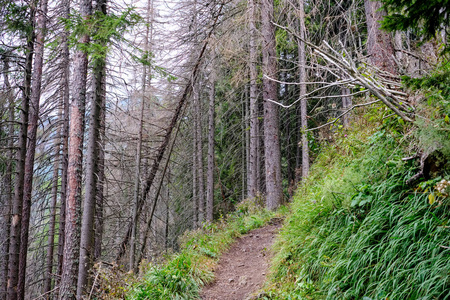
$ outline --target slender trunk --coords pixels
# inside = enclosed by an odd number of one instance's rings
[[[277,83],[264,77],[263,82],[264,114],[264,135],[265,157],[266,189],[266,207],[271,210],[278,208],[282,198],[281,177],[281,159],[279,139],[279,126],[278,105],[268,100],[277,101]],[[262,0],[262,28],[261,28],[263,40],[263,74],[273,78],[277,78],[277,67],[275,43],[275,29],[273,23],[273,0]]]
[[[28,126],[28,117],[31,93],[31,78],[35,35],[33,29],[28,37],[26,51],[26,58],[24,74],[24,81],[21,108],[21,120],[18,145],[17,159],[16,166],[15,187],[14,197],[12,205],[12,218],[10,236],[8,282],[8,295],[7,299],[12,300],[18,299],[19,279],[19,265],[20,263],[19,254],[21,247],[21,230],[23,213],[23,209],[25,166],[25,161],[27,152]],[[33,1],[30,8],[30,17],[32,29],[34,27],[34,21],[35,9]]]
[[[193,124],[192,133],[193,137],[192,139],[193,143],[192,148],[193,146],[192,157],[192,178],[193,210],[193,229],[197,228],[199,224],[198,219],[199,213],[199,209],[198,205],[199,201],[198,192],[198,167],[197,152],[196,154],[198,141],[197,132],[197,125],[198,119],[196,115],[196,109],[195,111],[196,103],[196,99],[194,95],[192,107]]]
[[[352,105],[352,99],[350,95],[351,92],[349,88],[345,87],[343,87],[342,89],[341,87],[342,103],[343,111],[347,111]],[[350,123],[350,113],[348,113],[342,117],[342,121],[344,128],[348,128]]]
[[[300,93],[300,97],[302,98],[300,112],[302,139],[302,179],[306,179],[309,173],[309,149],[306,129],[308,128],[307,119],[307,101],[304,97],[306,94],[306,60],[305,45],[303,41],[305,40],[306,36],[305,20],[304,5],[303,0],[299,0],[299,14],[300,32],[300,36],[301,40],[298,41],[299,69]]]
[[[44,283],[43,294],[46,299],[52,299],[50,292],[52,288],[53,265],[54,259],[54,243],[56,216],[56,212],[58,193],[59,166],[60,164],[60,140],[58,137],[58,141],[55,146],[55,162],[53,167],[52,184],[52,188],[51,197],[52,197],[50,210],[51,210],[50,216],[48,236],[47,249],[46,266],[46,270],[44,274]],[[60,116],[62,120],[63,116],[61,111]]]
[[[207,170],[207,180],[206,203],[206,218],[207,222],[213,222],[214,200],[214,147],[215,125],[215,81],[214,74],[211,74],[210,84],[211,86],[209,97],[209,110],[208,114],[209,118],[208,131],[208,147]]]
[[[201,227],[205,217],[204,214],[205,203],[204,184],[204,176],[203,153],[203,146],[202,123],[202,117],[201,89],[200,84],[198,88],[198,93],[193,96],[197,98],[195,104],[195,115],[197,119],[196,135],[197,139],[196,160],[197,158],[198,186],[198,226]]]
[[[4,81],[6,93],[6,97],[8,101],[8,108],[9,118],[8,132],[9,138],[7,142],[7,152],[6,156],[7,158],[4,176],[3,179],[3,191],[1,197],[1,206],[0,232],[2,235],[2,239],[0,251],[0,299],[6,299],[7,294],[9,249],[11,207],[13,197],[12,190],[13,157],[14,153],[13,149],[14,145],[14,119],[15,121],[14,113],[15,109],[14,104],[14,98],[12,94],[12,89],[9,80],[9,62],[6,56],[3,61],[4,65],[3,72]]]
[[[83,157],[83,148],[85,117],[86,87],[87,76],[88,56],[86,52],[78,50],[75,54],[74,61],[74,75],[73,86],[75,92],[71,106],[69,140],[68,189],[67,193],[66,210],[65,239],[63,263],[63,270],[61,279],[59,299],[75,299],[76,295],[78,268],[78,262],[80,251],[81,193]],[[91,0],[83,0],[81,4],[81,15],[86,21],[92,13],[92,5]],[[80,38],[79,43],[86,45],[89,43],[90,36],[86,34]]]
[[[68,44],[68,32],[65,30],[62,39],[62,60],[61,64],[63,69],[62,74],[62,85],[61,83],[62,95],[61,104],[63,107],[64,115],[62,135],[61,179],[61,188],[60,205],[59,218],[58,241],[58,256],[56,285],[59,285],[61,276],[62,276],[64,251],[65,237],[66,210],[68,167],[68,158],[69,126],[69,101],[70,97],[69,93],[70,75],[70,56]],[[70,6],[70,0],[63,0],[62,5],[64,13],[63,14],[63,18],[69,18]],[[57,292],[59,294],[59,288]]]
[[[98,179],[96,196],[95,225],[94,251],[94,255],[93,262],[98,261],[101,257],[102,249],[103,223],[103,212],[104,196],[105,174],[105,153],[104,149],[105,145],[106,115],[106,78],[104,77],[101,99],[100,122],[99,134],[98,155]]]
[[[249,19],[250,41],[249,53],[250,83],[250,129],[249,162],[248,182],[247,193],[249,198],[255,198],[259,191],[258,186],[259,177],[258,168],[259,153],[258,148],[259,131],[258,110],[258,98],[257,75],[257,61],[258,57],[257,48],[257,31],[255,22],[256,14],[256,0],[249,0]]]
[[[367,26],[367,51],[370,57],[370,62],[375,66],[384,71],[390,72],[392,74],[397,74],[396,65],[393,57],[395,53],[393,47],[390,34],[382,30],[380,22],[386,14],[384,10],[381,9],[382,3],[378,1],[364,0]]]
[[[166,187],[167,192],[165,204],[166,204],[165,224],[164,237],[164,246],[166,253],[168,249],[169,227],[169,200],[170,202],[169,193],[169,179],[167,179],[167,189]]]
[[[147,75],[148,68],[144,63],[143,67],[142,84],[142,99],[141,103],[139,124],[138,137],[138,142],[136,151],[135,180],[134,185],[132,226],[132,230],[130,244],[130,248],[129,269],[130,271],[134,270],[135,260],[136,236],[137,235],[138,215],[139,192],[141,177],[141,161],[142,153],[143,133],[145,100],[147,95],[146,86],[151,83],[147,81],[152,77]],[[150,50],[149,48],[152,38],[153,16],[153,1],[149,0],[147,4],[146,29],[146,34],[144,44],[144,49],[147,54]]]
[[[91,98],[91,111],[89,129],[89,140],[87,145],[86,158],[86,171],[85,194],[82,219],[79,263],[77,293],[77,298],[81,299],[85,291],[89,289],[88,278],[88,274],[93,264],[94,250],[94,224],[97,194],[96,196],[98,181],[98,163],[100,119],[105,86],[104,85],[106,73],[106,57],[95,58],[93,71],[94,79],[94,94]],[[97,4],[96,11],[105,17],[107,0],[97,0]],[[96,41],[104,46],[106,41]]]
[[[44,59],[44,48],[46,28],[47,18],[47,0],[42,0],[40,8],[37,11],[37,20],[36,37],[34,51],[35,57],[32,78],[32,88],[30,102],[30,106],[28,130],[28,142],[25,163],[23,202],[20,249],[19,268],[18,291],[18,299],[25,299],[26,268],[28,247],[29,226],[31,214],[32,194],[32,186],[34,171],[34,166],[36,143],[36,138],[39,115],[39,111],[41,90],[41,84]]]

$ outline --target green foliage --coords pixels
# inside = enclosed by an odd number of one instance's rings
[[[236,213],[229,215],[226,220],[222,219],[215,223],[204,225],[203,229],[194,231],[187,232],[181,239],[182,248],[181,252],[168,257],[166,263],[159,266],[151,266],[144,276],[129,289],[126,299],[150,299],[154,300],[161,299],[194,299],[198,298],[199,288],[213,279],[213,267],[217,262],[220,254],[227,250],[235,238],[263,225],[273,217],[274,213],[260,208],[255,210],[251,209],[254,213],[250,214],[240,209]]]
[[[381,0],[388,12],[388,16],[385,17],[381,27],[393,31],[405,31],[409,28],[417,29],[427,39],[435,37],[436,33],[442,29],[446,30],[450,24],[449,14],[450,12],[450,0],[431,0],[426,1],[410,0]]]
[[[450,199],[445,194],[433,193],[433,203],[429,199],[430,191],[436,187],[437,178],[417,189],[407,186],[404,182],[416,172],[416,167],[410,162],[402,162],[403,150],[409,144],[400,131],[392,132],[385,125],[367,139],[367,131],[349,133],[348,139],[330,147],[321,153],[312,170],[311,178],[299,188],[292,205],[292,215],[286,220],[286,224],[276,245],[278,253],[274,261],[270,285],[262,299],[446,299],[450,286],[450,251],[448,243],[448,220],[450,216]],[[440,184],[448,184],[443,179]]]
[[[12,32],[18,34],[23,37],[30,37],[31,33],[33,30],[33,24],[29,21],[31,20],[30,13],[30,6],[24,2],[13,1],[7,0],[0,0],[0,16],[2,21],[2,25]]]
[[[109,14],[105,14],[97,10],[93,15],[88,18],[84,18],[78,13],[72,13],[68,19],[63,19],[66,29],[70,32],[69,41],[70,46],[82,51],[86,52],[95,60],[105,59],[107,53],[111,42],[116,41],[126,41],[124,34],[129,28],[136,25],[141,19],[139,15],[133,12],[135,8],[127,8],[121,15]],[[79,42],[84,35],[91,37],[92,41],[89,43]]]
[[[413,92],[422,93],[424,100],[419,104],[418,110],[421,118],[417,118],[416,124],[418,128],[416,132],[416,136],[420,144],[420,148],[429,153],[435,150],[441,150],[446,156],[450,156],[450,84],[450,63],[446,62],[433,73],[427,76],[420,78],[415,78],[403,77],[404,83],[411,88]]]

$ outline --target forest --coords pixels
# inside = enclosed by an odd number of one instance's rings
[[[236,238],[276,220],[282,223],[273,247],[268,274],[263,286],[250,299],[450,299],[450,69],[449,58],[450,0],[297,0],[0,0],[0,299],[199,299],[202,287],[214,280],[214,267]]]

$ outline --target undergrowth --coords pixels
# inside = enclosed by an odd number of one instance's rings
[[[172,255],[166,259],[166,262],[159,266],[155,265],[150,265],[142,278],[130,288],[126,296],[127,299],[150,299],[154,300],[163,299],[198,299],[199,288],[213,279],[213,268],[217,261],[221,253],[228,249],[235,238],[267,223],[274,215],[274,213],[254,206],[249,199],[240,204],[236,212],[228,216],[226,220],[221,220],[212,224],[205,225],[203,229],[194,231],[187,232],[181,239],[181,252]]]
[[[440,177],[420,182],[412,187],[404,183],[418,171],[414,160],[403,161],[412,138],[411,129],[400,129],[390,124],[379,127],[374,134],[370,129],[354,131],[321,153],[312,169],[309,179],[299,187],[293,201],[291,214],[288,218],[275,246],[277,254],[273,262],[270,281],[260,299],[450,299],[450,202],[447,194],[437,192],[436,185],[440,182],[449,183]],[[441,170],[442,176],[449,180],[448,170]]]

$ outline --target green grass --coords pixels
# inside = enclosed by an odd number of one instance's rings
[[[217,262],[221,254],[229,248],[235,238],[267,223],[275,214],[266,210],[258,208],[254,208],[249,201],[244,201],[238,208],[236,212],[228,216],[226,220],[221,220],[215,223],[207,225],[201,230],[187,232],[182,239],[182,251],[167,258],[166,262],[160,266],[150,266],[144,276],[135,284],[130,288],[130,292],[127,295],[127,299],[149,299],[154,300],[161,299],[197,299],[200,288],[213,279],[213,268]]]
[[[274,259],[270,280],[261,299],[450,299],[450,248],[450,230],[448,222],[450,218],[450,200],[441,196],[438,204],[430,205],[428,197],[439,178],[418,185],[422,188],[406,186],[405,181],[417,171],[412,162],[402,162],[403,150],[408,145],[402,133],[384,128],[368,136],[368,131],[355,131],[343,140],[322,152],[312,170],[310,178],[297,191],[291,209],[291,213],[276,244],[277,255]]]

